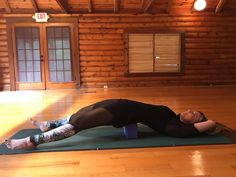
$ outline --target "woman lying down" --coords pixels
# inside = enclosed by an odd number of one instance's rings
[[[191,137],[217,133],[221,130],[216,125],[216,123],[212,120],[208,120],[202,112],[189,110],[176,115],[176,113],[166,106],[162,105],[155,105],[124,99],[107,99],[88,106],[81,109],[77,112],[65,118],[51,121],[43,121],[41,122],[31,119],[32,124],[39,128],[42,132],[42,133],[20,139],[6,139],[5,142],[6,146],[10,149],[34,149],[40,144],[61,140],[70,137],[83,130],[99,126],[109,125],[118,128],[131,124],[139,123],[144,124],[158,132],[162,133],[169,136],[178,137]]]

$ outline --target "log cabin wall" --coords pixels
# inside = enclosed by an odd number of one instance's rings
[[[179,0],[170,1],[164,0],[160,1],[148,0],[137,1],[127,0],[108,0],[104,1],[99,0],[87,1],[78,1],[74,0],[64,1],[59,0],[55,1],[40,0],[28,1],[5,0],[5,4],[1,2],[0,6],[0,37],[0,90],[11,90],[11,85],[7,36],[7,29],[6,20],[10,17],[31,17],[34,12],[41,11],[47,11],[51,17],[59,18],[62,17],[71,17],[78,18],[79,64],[81,87],[102,87],[107,84],[110,87],[143,86],[184,85],[213,85],[236,84],[236,16],[235,14],[236,4],[234,0],[226,0],[212,1],[208,0],[208,8],[205,13],[191,13],[190,9],[194,0],[189,0],[185,1]],[[127,77],[125,74],[127,67],[125,59],[125,49],[124,30],[129,29],[151,29],[157,31],[181,31],[185,33],[184,44],[184,75],[164,75]],[[111,10],[103,10],[108,8]],[[140,13],[140,6],[142,13]]]
[[[236,33],[236,16],[185,16],[142,16],[102,17],[83,17],[79,19],[79,44],[81,80],[83,86],[102,86],[108,84],[108,86],[145,86],[168,85],[200,85],[223,84],[236,84]],[[125,66],[124,51],[125,47],[123,37],[123,33],[126,28],[138,29],[143,28],[148,29],[152,28],[156,30],[184,31],[185,33],[185,41],[184,45],[185,49],[184,56],[185,60],[184,71],[184,75],[178,76],[167,76],[163,75],[150,77],[124,77]]]
[[[10,90],[10,73],[9,68],[8,53],[7,36],[6,23],[6,19],[0,17],[0,90]]]

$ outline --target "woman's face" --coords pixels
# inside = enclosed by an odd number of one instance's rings
[[[189,110],[182,112],[180,115],[180,120],[185,123],[190,124],[192,124],[198,122],[200,117],[201,117],[201,116],[200,112],[196,111]]]

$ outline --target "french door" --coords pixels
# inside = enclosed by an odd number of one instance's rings
[[[16,90],[35,89],[46,89],[69,88],[76,88],[78,84],[78,71],[77,60],[74,54],[75,49],[76,50],[74,41],[72,37],[73,31],[73,25],[69,23],[48,23],[44,24],[26,23],[28,24],[20,23],[15,23],[13,26],[13,42],[14,62],[15,84]]]

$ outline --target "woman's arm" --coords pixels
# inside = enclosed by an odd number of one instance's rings
[[[194,127],[201,133],[210,131],[208,132],[210,132],[216,128],[216,122],[215,122],[212,120],[208,120],[203,122],[194,123]]]

